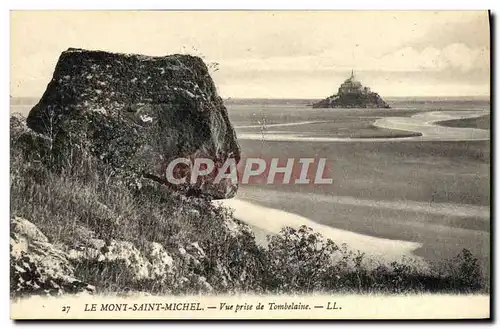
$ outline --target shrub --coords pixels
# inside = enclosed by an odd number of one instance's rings
[[[377,264],[373,261],[366,258],[363,253],[350,251],[345,244],[340,248],[330,240],[323,238],[320,234],[305,226],[301,226],[298,230],[290,227],[283,228],[279,234],[269,238],[269,246],[267,251],[268,267],[266,290],[274,293],[333,292],[366,293],[382,292],[387,293],[434,292],[469,292],[487,291],[481,272],[479,262],[469,251],[464,249],[459,255],[451,259],[443,261],[430,269],[421,269],[413,259],[403,257],[401,261],[388,264]]]
[[[339,249],[335,243],[329,239],[324,240],[319,233],[314,233],[310,227],[302,226],[298,229],[287,227],[281,230],[281,234],[276,235],[269,238],[268,252],[269,264],[269,287],[271,291],[278,292],[286,292],[290,291],[305,292],[310,292],[322,287],[323,279],[334,254]]]

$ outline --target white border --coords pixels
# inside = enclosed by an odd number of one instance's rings
[[[133,9],[178,9],[206,9],[215,10],[219,9],[242,10],[268,10],[272,9],[281,10],[296,10],[300,9],[311,10],[323,10],[327,9],[344,10],[473,10],[488,9],[494,7],[495,2],[490,0],[460,1],[449,1],[421,0],[413,4],[403,1],[388,1],[378,2],[367,0],[354,0],[331,3],[323,0],[294,1],[278,0],[230,1],[214,0],[210,1],[196,0],[170,1],[152,1],[148,0],[140,1],[107,1],[103,0],[71,1],[72,2],[48,0],[42,2],[34,0],[12,1],[7,1],[8,8],[13,9]]]
[[[210,1],[196,0],[170,1],[166,2],[142,0],[137,2],[124,0],[118,1],[90,0],[82,1],[60,1],[48,0],[42,1],[27,0],[23,1],[5,1],[1,2],[2,10],[0,15],[2,46],[2,66],[4,73],[1,77],[2,91],[1,96],[1,103],[4,107],[2,115],[2,124],[0,144],[2,157],[0,162],[1,172],[0,188],[1,192],[1,216],[6,229],[2,230],[6,236],[9,229],[8,223],[9,211],[9,133],[8,129],[9,107],[9,51],[9,10],[18,10],[39,9],[43,10],[56,9],[112,9],[129,10],[140,9],[144,10],[153,9],[168,9],[172,10],[193,9],[206,9],[215,10],[219,9],[260,10],[281,9],[296,10],[300,9],[317,10],[333,9],[342,10],[462,10],[477,10],[492,9],[493,13],[498,15],[500,1],[470,0],[439,1],[433,0],[421,0],[412,4],[404,1],[391,1],[377,2],[366,0],[353,0],[330,3],[324,0],[311,0],[299,2],[262,0],[244,1],[232,1],[214,0]],[[9,308],[10,304],[8,287],[9,275],[9,270],[5,267],[2,272],[0,297],[2,297],[2,327],[13,327],[14,323],[9,320]],[[5,235],[3,252],[1,254],[1,264],[8,268],[8,239]],[[124,325],[120,323],[113,323],[90,324],[94,327],[104,328],[113,325]],[[24,326],[53,326],[55,323],[29,323]],[[226,325],[244,327],[252,325],[251,323],[225,323],[224,324]],[[267,323],[254,323],[260,327],[264,327],[274,325]],[[500,131],[497,120],[495,120],[494,125],[496,132]],[[131,322],[131,326],[143,326],[143,323]],[[207,325],[218,327],[222,323],[208,323]],[[416,323],[417,326],[428,327],[428,323]],[[495,33],[495,44],[498,48],[498,33]],[[338,325],[334,323],[321,323],[325,326]],[[382,327],[387,323],[371,323]],[[497,193],[494,201],[495,205],[499,202]],[[499,19],[497,15],[495,31],[498,27]],[[167,326],[177,326],[180,324],[168,323]],[[498,61],[498,54],[494,53],[494,60]],[[493,234],[497,237],[498,224]],[[279,324],[285,326],[292,324],[288,322]],[[62,323],[61,326],[70,326],[70,323]],[[306,327],[312,323],[301,323]],[[495,256],[495,264],[498,260],[498,255]],[[448,327],[453,324],[440,324]],[[495,104],[499,104],[495,95]],[[499,149],[495,147],[495,155]],[[493,163],[497,164],[496,156]],[[495,79],[497,72],[493,72]],[[497,274],[494,279],[499,279]]]

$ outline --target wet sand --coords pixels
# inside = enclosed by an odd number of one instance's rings
[[[464,120],[484,116],[485,111],[479,110],[466,111],[428,112],[414,114],[410,117],[386,117],[378,118],[373,123],[358,119],[357,124],[364,123],[364,126],[355,126],[343,120],[347,125],[344,129],[337,127],[336,136],[331,137],[336,120],[326,121],[301,121],[293,123],[271,124],[265,126],[261,125],[236,126],[239,131],[238,140],[288,141],[321,142],[350,142],[419,141],[457,141],[490,140],[489,131],[482,129],[466,127],[458,127],[439,125],[439,122],[457,119]],[[301,132],[269,130],[269,128],[306,126],[312,127],[313,131],[305,127]],[[249,128],[261,128],[261,132],[241,131]],[[322,124],[330,129],[326,131],[318,124]]]
[[[335,237],[337,243],[351,243],[353,248],[365,248],[368,253],[389,255],[393,258],[409,254],[430,261],[438,261],[455,256],[464,248],[470,249],[482,262],[484,271],[488,273],[490,237],[490,194],[489,131],[471,128],[439,127],[439,122],[450,118],[453,114],[427,112],[415,113],[402,118],[384,117],[370,120],[380,126],[420,132],[421,136],[382,139],[378,138],[353,140],[341,137],[315,136],[302,133],[320,123],[279,126],[273,128],[288,129],[287,134],[266,134],[265,139],[250,137],[248,129],[236,129],[244,154],[259,155],[266,158],[274,156],[291,157],[326,156],[330,164],[329,176],[334,179],[333,185],[322,186],[296,185],[242,185],[235,200],[228,202],[245,217],[252,211],[245,202],[261,207],[267,207],[270,212],[281,209],[280,217],[289,218],[291,214],[339,231],[323,231]],[[259,234],[274,231],[269,229],[272,217],[261,221],[253,218],[250,224],[260,229]],[[481,111],[462,112],[454,114],[466,117],[481,116]],[[362,236],[354,238],[348,234],[344,236],[340,232],[356,233]],[[336,129],[344,124],[337,121]],[[382,247],[389,245],[391,240],[393,248]]]

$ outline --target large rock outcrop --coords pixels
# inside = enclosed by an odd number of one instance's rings
[[[27,119],[28,126],[36,132],[47,136],[53,141],[50,147],[62,165],[70,163],[77,153],[87,153],[118,170],[133,172],[166,184],[166,168],[172,159],[183,157],[193,160],[200,157],[213,159],[217,167],[212,174],[189,185],[190,168],[185,168],[177,173],[177,178],[187,176],[187,183],[180,186],[181,190],[209,195],[216,199],[233,197],[238,185],[225,178],[218,184],[213,183],[218,168],[229,158],[240,159],[240,150],[234,130],[228,118],[227,111],[210,76],[206,66],[200,58],[187,55],[173,55],[161,57],[112,53],[77,49],[69,49],[61,54],[52,78],[41,100],[31,111]]]

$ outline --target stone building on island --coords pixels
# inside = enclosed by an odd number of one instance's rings
[[[318,102],[313,104],[313,108],[332,108],[337,107],[342,108],[391,108],[378,94],[371,91],[369,87],[365,87],[359,82],[355,78],[353,69],[351,72],[351,76],[342,83],[338,89],[337,94],[328,97]]]

